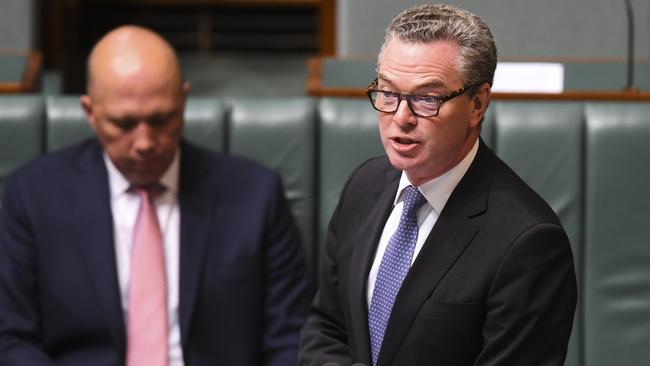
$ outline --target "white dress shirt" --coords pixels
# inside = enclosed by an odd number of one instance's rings
[[[183,366],[178,310],[179,303],[180,229],[180,211],[177,197],[179,182],[179,167],[180,151],[177,152],[170,166],[160,179],[160,184],[165,187],[165,191],[155,198],[155,205],[164,243],[164,253],[165,257],[167,281],[169,362],[169,366]],[[104,153],[104,159],[108,174],[114,234],[114,241],[121,301],[125,321],[128,316],[128,298],[130,270],[131,250],[135,223],[140,204],[140,197],[135,193],[129,192],[130,184],[114,165],[108,156]]]
[[[445,173],[417,187],[426,199],[427,202],[420,207],[417,212],[418,235],[411,262],[413,264],[435,224],[451,194],[462,178],[476,156],[479,144],[477,139],[471,150],[460,162]],[[384,226],[368,278],[367,295],[367,304],[370,305],[380,264],[389,241],[391,237],[398,227],[403,208],[403,199],[401,195],[403,189],[412,184],[404,172],[402,172],[392,211]]]

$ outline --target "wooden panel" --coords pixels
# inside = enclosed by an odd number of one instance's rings
[[[319,54],[322,56],[336,56],[336,0],[321,0],[319,6]]]
[[[73,0],[47,0],[41,7],[41,16],[43,23],[41,36],[48,68],[62,71],[64,93],[82,93],[85,88],[84,63],[92,45],[108,31],[121,24],[137,24],[154,29],[167,39],[181,53],[198,53],[204,55],[215,53],[281,54],[334,55],[336,48],[336,0],[95,0],[91,1]]]
[[[324,0],[100,0],[101,2],[110,3],[120,3],[144,5],[180,5],[184,6],[191,5],[246,5],[257,6],[261,5],[268,6],[294,6],[317,5]]]

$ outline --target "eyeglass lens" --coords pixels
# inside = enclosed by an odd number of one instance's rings
[[[425,96],[409,95],[405,97],[412,111],[416,114],[422,116],[433,116],[437,114],[439,105],[438,99],[432,96]],[[397,111],[400,101],[401,101],[400,94],[392,92],[382,91],[373,91],[371,94],[371,99],[376,109],[377,109],[383,112],[391,113]]]

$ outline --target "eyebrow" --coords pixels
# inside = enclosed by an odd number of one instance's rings
[[[445,83],[440,80],[436,79],[432,79],[416,86],[412,90],[419,90],[428,88],[435,89],[446,89],[447,87]],[[383,81],[391,86],[395,86],[391,79],[384,74],[380,73],[378,75],[378,81]]]

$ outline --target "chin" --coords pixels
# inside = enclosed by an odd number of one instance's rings
[[[391,164],[395,169],[400,170],[409,170],[413,168],[416,164],[413,160],[412,158],[409,158],[398,155],[399,154],[388,154],[388,157]]]

